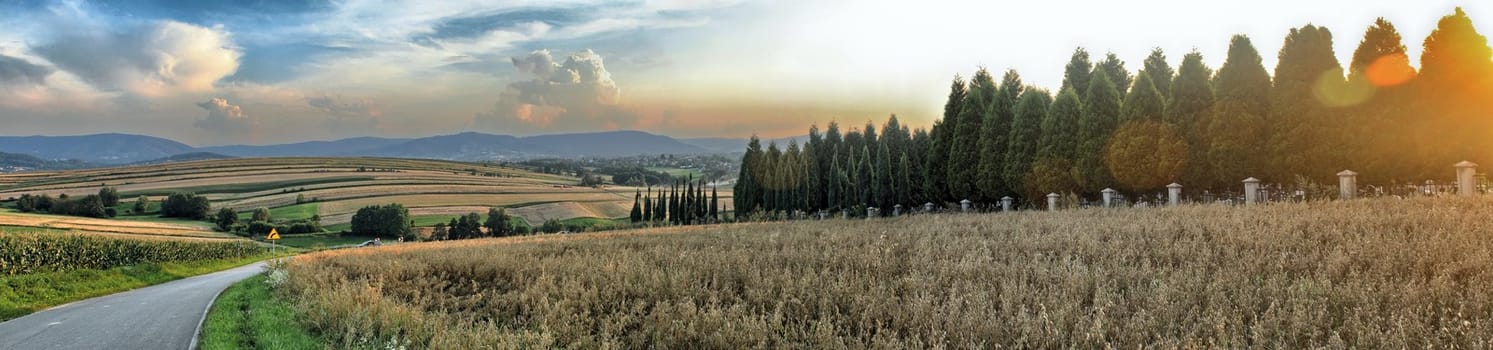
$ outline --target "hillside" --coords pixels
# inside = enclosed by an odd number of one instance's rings
[[[191,146],[167,139],[147,136],[111,133],[73,136],[0,136],[0,152],[25,154],[48,160],[74,159],[90,163],[111,164],[121,164],[144,161],[198,151]]]
[[[600,218],[609,219],[628,216],[636,187],[594,188],[573,186],[578,180],[572,177],[536,173],[514,168],[450,161],[384,158],[240,158],[42,173],[0,174],[0,201],[25,194],[58,196],[62,194],[77,196],[96,193],[102,186],[113,186],[122,194],[121,212],[125,212],[138,196],[145,195],[155,202],[174,192],[192,192],[206,196],[215,208],[227,207],[243,212],[262,207],[271,209],[277,220],[305,219],[317,215],[330,229],[345,229],[353,213],[364,206],[400,203],[408,207],[420,226],[428,226],[468,212],[485,213],[488,207],[503,206],[528,223],[536,225],[550,219]],[[156,220],[153,216],[123,217],[129,220]],[[722,202],[729,202],[729,191],[722,191]]]

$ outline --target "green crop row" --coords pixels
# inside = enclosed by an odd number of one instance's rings
[[[13,275],[79,269],[101,269],[145,263],[175,262],[234,258],[263,253],[266,249],[257,243],[242,241],[225,241],[221,242],[172,240],[151,240],[112,238],[82,234],[33,233],[17,234],[0,232],[0,274]]]

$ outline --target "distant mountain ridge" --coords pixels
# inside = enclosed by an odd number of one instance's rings
[[[520,137],[472,132],[416,138],[359,137],[327,141],[315,141],[269,145],[238,145],[194,147],[171,140],[151,136],[120,134],[105,134],[70,136],[16,136],[0,137],[0,152],[28,155],[45,161],[74,160],[97,165],[137,164],[232,157],[355,156],[397,157],[471,161],[510,160],[545,158],[614,157],[655,154],[707,154],[740,152],[747,140],[714,139],[710,142],[685,140],[639,131],[609,131],[603,132],[543,135]]]

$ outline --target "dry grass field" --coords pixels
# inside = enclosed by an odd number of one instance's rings
[[[23,227],[30,227],[87,233],[114,235],[179,237],[229,239],[238,237],[226,233],[216,232],[207,227],[182,224],[88,218],[67,216],[16,213],[7,211],[0,211],[0,226]]]
[[[1165,348],[1493,348],[1493,222],[1493,198],[1421,198],[1278,204],[1249,207],[1201,206],[1002,214],[928,215],[896,219],[752,224],[672,228],[589,235],[538,236],[420,244],[321,253],[296,258],[288,267],[284,292],[299,305],[304,323],[339,346],[398,343],[437,349],[523,348]]]

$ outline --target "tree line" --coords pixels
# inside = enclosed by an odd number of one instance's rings
[[[1408,184],[1451,175],[1451,165],[1464,159],[1487,164],[1493,144],[1493,86],[1493,51],[1461,8],[1443,18],[1423,43],[1419,70],[1413,67],[1394,24],[1380,17],[1365,32],[1346,69],[1337,60],[1330,30],[1310,24],[1288,31],[1272,75],[1249,37],[1233,36],[1223,65],[1214,70],[1197,50],[1186,54],[1174,69],[1162,49],[1154,49],[1133,75],[1113,52],[1096,61],[1085,48],[1077,48],[1064,66],[1064,80],[1056,92],[1024,84],[1018,71],[1008,70],[999,79],[983,66],[969,79],[954,77],[942,115],[929,129],[910,129],[893,115],[878,129],[872,122],[844,133],[834,121],[823,131],[812,125],[805,145],[790,141],[785,150],[774,142],[764,149],[755,135],[748,143],[733,196],[738,216],[759,210],[766,213],[879,207],[886,215],[894,205],[915,206],[925,202],[952,203],[966,199],[989,204],[1008,196],[1033,206],[1047,193],[1092,197],[1107,187],[1134,194],[1158,193],[1175,181],[1194,191],[1237,192],[1240,179],[1255,177],[1278,183],[1333,183],[1337,172],[1348,168],[1360,173],[1359,182],[1374,185]]]
[[[675,177],[667,189],[661,188],[655,193],[653,186],[648,186],[646,196],[640,191],[635,193],[634,201],[629,217],[631,224],[659,224],[686,225],[715,223],[720,220],[718,190],[703,179],[695,179],[692,174],[683,178]],[[709,186],[709,193],[705,192]]]

